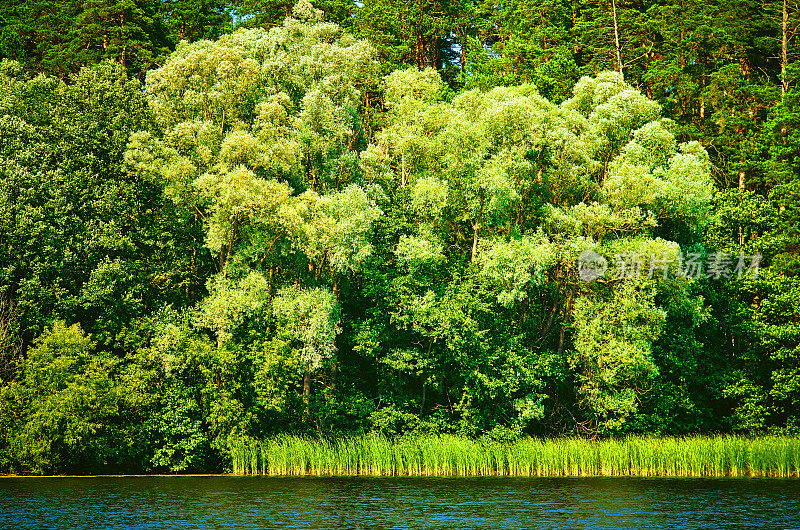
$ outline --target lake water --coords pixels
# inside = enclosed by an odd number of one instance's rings
[[[741,528],[800,529],[800,479],[565,478],[338,478],[240,477],[227,476],[174,477],[52,478],[0,478],[0,528],[74,529],[105,528],[178,528],[185,529],[250,528],[615,528]]]

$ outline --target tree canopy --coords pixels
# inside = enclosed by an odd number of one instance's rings
[[[789,4],[768,4],[765,16],[749,3],[631,4],[544,2],[414,4],[368,0],[364,5],[196,1],[69,2],[6,2],[0,12],[0,300],[0,469],[40,472],[215,471],[228,469],[232,442],[281,434],[455,434],[509,441],[522,436],[664,434],[711,432],[796,433],[800,425],[800,319],[798,73],[792,53],[796,13]],[[775,23],[774,8],[787,9],[787,27]]]

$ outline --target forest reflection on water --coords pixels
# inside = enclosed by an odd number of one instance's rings
[[[0,528],[310,528],[745,528],[800,528],[800,479],[732,479],[600,477],[572,478],[422,478],[314,477],[156,476],[148,477],[41,478],[13,477],[0,479]]]

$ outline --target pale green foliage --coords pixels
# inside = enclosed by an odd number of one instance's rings
[[[558,107],[538,95],[532,86],[498,87],[486,92],[475,90],[464,92],[447,103],[441,81],[429,71],[410,69],[387,77],[387,105],[390,109],[388,126],[378,135],[380,167],[393,169],[401,186],[412,185],[412,206],[419,215],[440,220],[445,210],[457,221],[470,221],[476,242],[482,230],[503,225],[529,196],[545,186],[550,197],[549,217],[554,239],[582,236],[600,241],[612,233],[615,237],[635,235],[655,226],[657,218],[670,215],[695,219],[702,218],[704,205],[710,200],[712,187],[707,153],[694,143],[677,146],[670,121],[659,119],[660,107],[610,72],[582,79],[575,87],[574,96]]]
[[[291,338],[301,343],[300,356],[301,363],[311,371],[319,369],[325,361],[332,358],[336,351],[335,338],[341,332],[339,308],[335,296],[329,290],[320,288],[305,288],[289,287],[281,290],[272,305],[274,313],[284,323]]]
[[[624,283],[616,288],[609,298],[583,296],[576,300],[573,318],[576,331],[574,352],[570,359],[572,365],[578,372],[582,383],[580,388],[584,405],[596,415],[598,427],[611,430],[620,426],[627,416],[637,409],[637,393],[647,389],[649,380],[658,372],[651,353],[652,344],[658,338],[667,314],[654,306],[654,292],[652,288],[636,288],[633,283]]]
[[[432,266],[441,263],[445,260],[444,250],[442,246],[431,233],[420,236],[409,236],[405,235],[401,236],[395,251],[398,261],[408,266],[412,270],[425,265]]]
[[[412,190],[412,205],[419,214],[427,217],[436,218],[441,214],[447,203],[449,191],[447,182],[435,177],[423,177],[416,182]]]
[[[317,272],[327,265],[332,272],[340,273],[357,270],[372,251],[372,246],[367,237],[372,223],[383,213],[359,186],[352,184],[343,190],[320,195],[313,191],[308,191],[299,196],[296,211],[300,221],[298,243],[306,255],[315,265]]]
[[[583,406],[596,418],[593,427],[611,432],[622,426],[628,416],[637,411],[640,395],[647,391],[649,382],[657,372],[652,356],[652,345],[659,337],[667,313],[655,305],[656,282],[675,275],[680,249],[677,243],[657,238],[641,236],[612,239],[599,247],[585,246],[607,257],[608,265],[604,282],[612,282],[610,290],[587,290],[577,298],[572,318],[576,332],[573,352],[570,357],[571,366],[578,372]],[[688,298],[686,282],[670,280],[668,288]]]
[[[419,215],[442,222],[445,214],[452,221],[470,221],[476,242],[481,228],[505,222],[519,203],[522,190],[530,185],[535,169],[526,156],[529,150],[542,148],[546,142],[545,129],[555,107],[535,93],[533,87],[496,88],[486,94],[474,89],[459,95],[451,103],[445,102],[443,82],[435,72],[410,69],[387,76],[387,105],[390,109],[390,123],[378,136],[379,147],[376,151],[384,154],[385,163],[395,174],[401,186],[411,185],[412,206]]]
[[[336,227],[346,230],[331,243],[317,241],[335,236],[312,234],[314,222],[299,230],[295,223],[298,213],[289,211],[298,205],[286,180],[295,179],[320,193],[353,181],[357,157],[352,150],[361,128],[358,118],[362,88],[375,82],[375,52],[366,41],[358,41],[334,24],[323,22],[319,11],[303,0],[280,27],[239,31],[213,42],[182,43],[161,68],[147,74],[147,90],[155,117],[164,133],[158,138],[148,133],[137,133],[132,139],[125,159],[135,170],[163,182],[171,198],[209,212],[207,246],[225,259],[241,250],[251,259],[261,261],[280,235],[306,236],[303,244],[317,260],[319,252],[334,261],[335,270],[344,270],[344,262],[354,257],[358,251],[331,250],[331,246],[344,247],[343,241],[354,236],[353,245],[363,240],[361,224],[374,216],[371,210],[349,224],[341,218],[358,202],[354,191],[314,201],[309,194],[300,202],[321,202],[310,215],[338,217]]]
[[[271,29],[242,30],[214,41],[183,42],[162,67],[148,74],[146,88],[161,135],[141,132],[132,136],[125,159],[133,170],[162,184],[170,198],[195,210],[206,223],[206,245],[219,260],[219,274],[208,283],[209,295],[198,307],[196,324],[213,329],[220,343],[227,341],[238,326],[267,306],[274,290],[274,271],[280,271],[276,284],[305,275],[311,269],[318,280],[325,271],[335,285],[335,275],[358,270],[373,250],[368,238],[372,222],[383,214],[365,190],[352,182],[357,176],[359,138],[362,133],[359,113],[364,89],[377,85],[375,52],[367,42],[345,34],[339,26],[322,21],[322,13],[305,0],[301,0],[282,25]],[[287,318],[303,348],[305,362],[315,366],[332,354],[338,320],[332,320],[335,305],[329,292],[318,289],[294,293],[285,290],[274,302],[275,313]]]
[[[231,247],[235,242],[245,240],[251,229],[257,232],[281,230],[285,230],[292,200],[292,188],[284,183],[260,178],[252,171],[242,165],[222,175],[208,173],[199,178],[195,184],[198,192],[208,199],[211,205],[206,244],[214,253],[219,254],[226,246]]]
[[[573,96],[562,104],[563,108],[575,111],[587,119],[588,135],[593,141],[596,157],[612,154],[612,149],[628,139],[630,132],[658,118],[661,110],[659,104],[647,98],[637,90],[623,82],[615,72],[603,72],[594,77],[582,77],[573,89]]]
[[[696,141],[680,144],[678,153],[673,154],[662,178],[666,182],[661,207],[667,212],[677,217],[692,218],[703,220],[708,214],[706,210],[714,192],[714,186],[710,175],[712,166],[707,151]]]
[[[653,209],[660,218],[668,216],[703,219],[705,206],[711,200],[713,193],[713,182],[710,176],[711,165],[706,151],[696,142],[681,144],[679,152],[675,152],[673,140],[671,152],[663,150],[669,145],[654,145],[648,149],[635,138],[611,164],[608,177],[603,184],[603,191],[609,202],[620,208],[628,208],[636,206],[645,206]],[[664,153],[671,156],[664,160]]]
[[[387,154],[380,145],[370,144],[367,149],[361,152],[359,161],[364,180],[372,186],[380,186],[387,189],[391,186],[394,178]]]
[[[252,271],[239,281],[235,281],[221,274],[212,279],[208,284],[210,295],[199,305],[198,324],[211,328],[216,331],[219,343],[229,340],[233,329],[242,322],[243,318],[261,309],[267,303],[270,292],[269,282],[260,272]]]
[[[615,240],[608,242],[604,247],[603,253],[611,258],[616,255],[624,256],[625,266],[629,270],[633,261],[638,261],[641,265],[641,275],[640,282],[646,282],[650,276],[663,278],[664,272],[659,266],[668,266],[670,275],[675,274],[681,247],[677,243],[659,238],[651,238],[639,237]],[[606,277],[614,277],[619,271],[613,259],[609,259],[609,270]],[[686,288],[683,284],[679,288]],[[628,279],[626,282],[635,280]]]
[[[582,202],[569,208],[565,211],[560,208],[549,206],[547,213],[546,225],[549,233],[559,239],[583,236],[595,241],[602,241],[607,235],[612,234],[618,237],[631,236],[656,226],[656,221],[649,212],[644,212],[638,207],[620,210],[614,209],[610,205],[594,202],[587,204]]]
[[[152,95],[154,108],[162,124],[169,127],[188,119],[210,120],[221,127],[226,123],[252,124],[255,111],[263,101],[279,102],[303,121],[303,111],[309,116],[322,109],[335,119],[345,119],[350,112],[346,107],[358,103],[358,91],[353,87],[369,80],[375,70],[374,51],[366,41],[359,41],[346,34],[335,24],[325,23],[306,9],[301,8],[295,11],[296,18],[287,18],[282,25],[268,31],[261,29],[246,30],[223,36],[217,41],[199,41],[192,44],[182,43],[162,68],[148,74],[148,90]],[[335,104],[321,109],[313,100],[321,97]],[[288,94],[291,104],[284,100],[282,94]]]
[[[22,77],[23,69],[21,63],[4,58],[0,62],[0,115],[14,115],[14,111],[19,108],[22,104],[21,92],[20,88],[24,86],[24,82]]]
[[[658,217],[676,215],[691,218],[702,218],[704,205],[710,200],[713,189],[708,155],[696,142],[677,146],[670,121],[659,119],[660,109],[657,104],[622,82],[614,72],[605,72],[594,78],[583,78],[577,84],[572,98],[564,102],[562,108],[580,115],[569,117],[579,131],[575,144],[580,147],[570,156],[576,160],[584,159],[583,172],[594,176],[601,185],[604,199],[618,210],[640,206],[652,209]]]
[[[481,268],[481,275],[500,288],[497,298],[500,305],[509,306],[518,301],[524,300],[528,296],[527,289],[531,286],[541,285],[544,281],[546,272],[557,260],[557,247],[550,242],[541,232],[537,234],[507,241],[501,240],[494,240],[487,244],[481,253],[478,262]]]
[[[444,85],[438,73],[432,69],[420,71],[415,69],[392,72],[386,79],[385,104],[389,110],[390,122],[377,136],[381,152],[391,157],[393,167],[403,186],[407,184],[411,177],[424,170],[434,175],[440,168],[440,157],[443,153],[443,145],[437,135],[445,125],[447,118],[447,107],[439,103],[444,91]]]
[[[293,6],[292,13],[293,16],[301,20],[307,20],[317,22],[321,21],[324,15],[323,11],[315,8],[309,0],[300,0]]]
[[[385,100],[387,107],[400,116],[410,109],[422,108],[425,104],[435,102],[441,99],[444,89],[444,85],[440,76],[434,69],[419,70],[414,68],[403,70],[396,70],[386,77],[385,85]]]
[[[622,148],[621,155],[630,163],[645,166],[652,169],[666,165],[670,154],[675,152],[677,147],[676,140],[672,132],[673,126],[672,122],[666,119],[662,119],[647,123],[633,132],[633,139]]]
[[[585,192],[592,189],[591,181],[601,184],[605,178],[610,163],[628,141],[635,130],[657,119],[660,113],[659,105],[645,97],[639,92],[623,82],[615,72],[603,72],[593,78],[584,77],[575,86],[572,97],[560,105],[560,118],[554,125],[550,136],[558,154],[558,171],[554,174],[565,186],[573,186]]]
[[[610,202],[618,207],[625,208],[641,205],[645,206],[652,205],[663,192],[663,183],[649,171],[646,166],[630,164],[624,160],[616,159],[611,165],[608,178],[604,181],[604,190]]]
[[[520,197],[514,184],[510,170],[513,166],[513,153],[504,150],[478,171],[476,177],[467,188],[466,197],[471,218],[476,219],[482,218],[485,210],[489,212],[501,215],[509,210]]]
[[[469,120],[477,122],[490,143],[492,152],[505,149],[518,150],[522,148],[532,148],[543,145],[546,141],[546,136],[549,123],[557,110],[556,106],[540,96],[532,85],[524,85],[516,87],[497,87],[485,93],[475,89],[461,94],[453,100],[453,106],[461,111]]]

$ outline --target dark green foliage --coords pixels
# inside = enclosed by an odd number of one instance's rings
[[[162,62],[166,55],[182,40],[194,41],[203,38],[215,38],[232,27],[232,5],[220,0],[13,0],[0,7],[0,58],[9,58],[19,61],[32,71],[49,73],[62,77],[77,74],[80,68],[104,60],[114,61],[133,75],[143,76],[146,70]]]
[[[166,201],[159,186],[126,172],[123,157],[130,132],[153,126],[139,82],[126,79],[121,69],[106,63],[81,72],[70,86],[49,77],[9,77],[13,63],[3,63],[6,72],[0,73],[1,102],[0,189],[0,236],[4,243],[0,252],[2,267],[0,285],[4,296],[14,301],[22,338],[27,344],[54,320],[80,321],[103,345],[112,346],[115,336],[137,315],[154,310],[163,302],[180,304],[203,291],[203,279],[198,276],[204,264],[195,217]]]
[[[222,0],[164,0],[159,2],[157,15],[166,29],[168,37],[173,44],[185,40],[190,42],[201,39],[215,39],[231,29],[232,22],[231,13],[232,8],[229,2]]]
[[[398,67],[413,65],[419,68],[433,67],[444,72],[451,80],[454,76],[453,70],[464,70],[465,64],[465,38],[472,33],[471,25],[474,20],[471,2],[455,2],[451,0],[437,0],[433,2],[425,2],[418,0],[366,0],[357,11],[353,29],[357,36],[367,38],[378,50],[386,66],[387,73]]]
[[[292,15],[292,10],[295,2],[288,0],[235,0],[227,5],[235,8],[239,21],[239,25],[247,27],[270,27],[280,25],[285,18]],[[349,26],[356,7],[355,3],[347,0],[320,0],[314,3],[315,7],[324,11],[326,20],[345,26]]]

